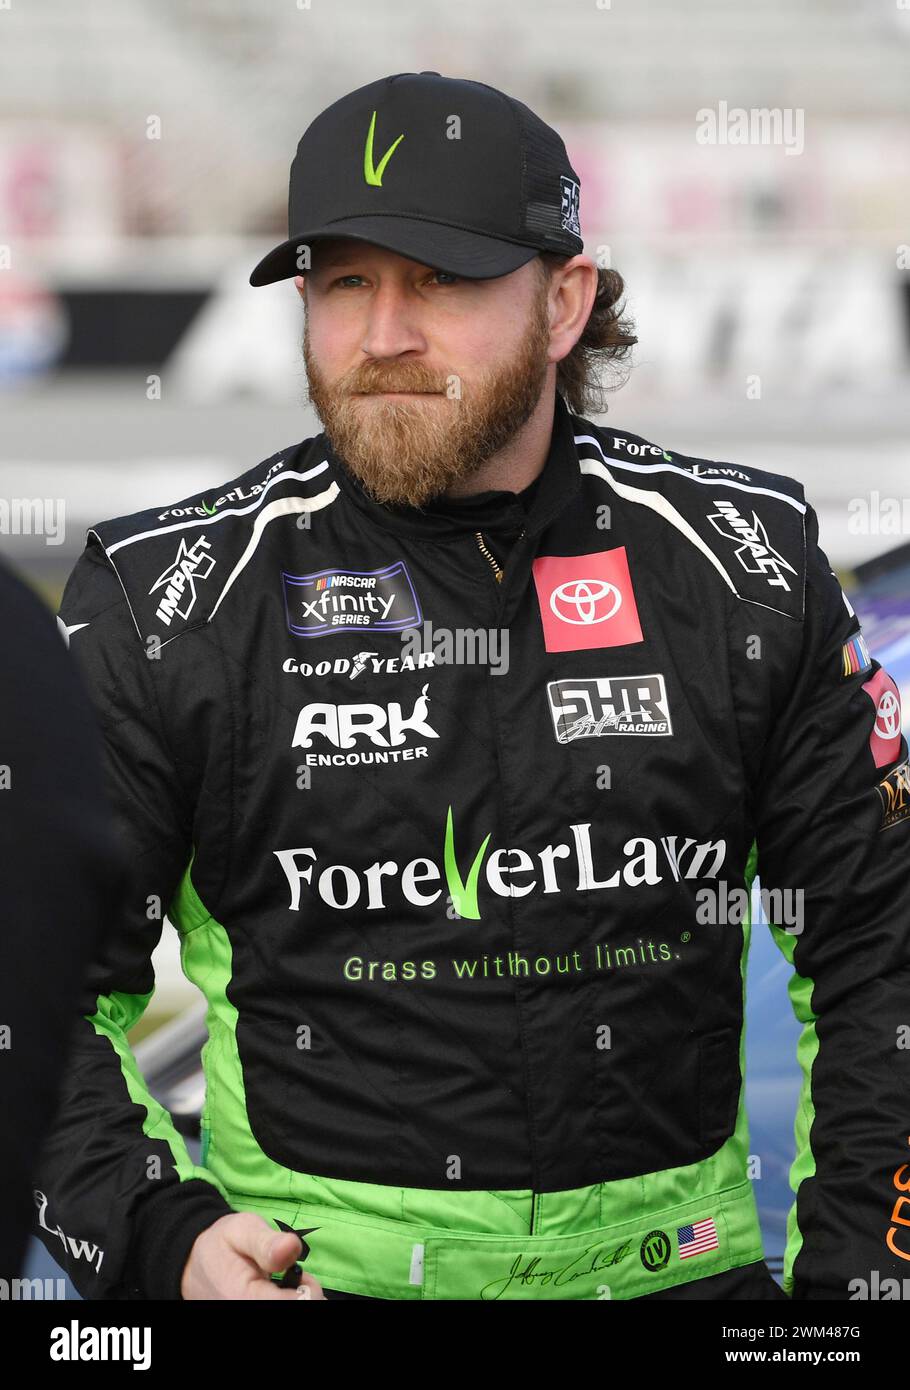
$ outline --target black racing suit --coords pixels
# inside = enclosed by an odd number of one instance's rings
[[[87,1297],[175,1297],[194,1236],[224,1212],[247,1209],[306,1235],[305,1267],[331,1289],[383,1298],[620,1298],[689,1295],[762,1261],[743,1099],[743,985],[756,868],[791,976],[803,1071],[784,1286],[795,1298],[850,1298],[856,1280],[910,1272],[908,1053],[900,1047],[910,993],[910,790],[895,685],[865,650],[857,622],[818,542],[817,519],[798,481],[686,457],[572,414],[557,395],[551,450],[527,512],[518,496],[496,491],[420,510],[375,504],[319,435],[277,454],[221,490],[94,526],[61,605],[105,728],[111,788],[135,870],[131,907],[86,991],[84,1025],[60,1123],[41,1172],[44,1237]],[[125,1038],[154,990],[150,960],[166,912],[180,936],[183,968],[209,1000],[202,1160],[197,1166],[137,1072]]]

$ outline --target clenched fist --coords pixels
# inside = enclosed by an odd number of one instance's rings
[[[320,1284],[314,1277],[302,1271],[299,1289],[284,1289],[268,1276],[274,1273],[282,1273],[302,1255],[302,1243],[297,1235],[274,1231],[262,1217],[255,1213],[241,1212],[221,1217],[199,1234],[194,1242],[181,1279],[181,1297],[186,1300],[299,1299],[326,1300]]]

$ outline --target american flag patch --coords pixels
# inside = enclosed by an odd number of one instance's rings
[[[719,1244],[714,1220],[710,1218],[677,1228],[677,1236],[680,1259],[691,1257],[709,1250],[718,1248]]]
[[[859,632],[843,644],[842,652],[843,666],[842,673],[844,677],[866,670],[871,666],[871,658],[863,634]]]

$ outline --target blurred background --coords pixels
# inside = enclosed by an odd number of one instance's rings
[[[639,339],[629,380],[597,421],[640,434],[671,451],[785,472],[802,480],[820,518],[821,542],[859,611],[871,650],[906,690],[910,684],[910,8],[905,0],[685,0],[496,0],[384,0],[43,0],[0,4],[0,552],[55,607],[90,524],[218,485],[320,428],[303,401],[300,306],[292,282],[252,290],[246,278],[261,254],[286,236],[287,171],[300,135],[313,117],[347,91],[392,72],[430,70],[491,83],[525,102],[561,131],[580,181],[585,251],[622,272]],[[764,928],[756,927],[749,979],[750,1100],[754,1149],[764,1162],[757,1189],[769,1243],[782,1252],[797,1075],[785,966]],[[158,990],[133,1042],[199,1002],[179,971],[175,933],[167,926],[157,958]],[[157,1057],[191,1109],[199,1102],[198,1040],[190,1027]]]

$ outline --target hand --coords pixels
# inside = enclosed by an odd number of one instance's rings
[[[258,1214],[241,1211],[221,1217],[199,1234],[193,1244],[181,1278],[181,1297],[186,1300],[210,1300],[275,1299],[298,1301],[308,1297],[302,1290],[309,1289],[309,1299],[326,1301],[321,1285],[314,1277],[302,1271],[300,1288],[284,1289],[268,1276],[273,1273],[282,1273],[302,1255],[301,1239],[291,1232],[278,1233]]]

